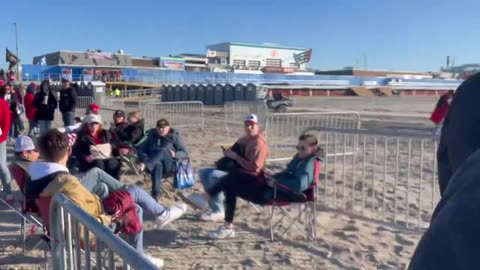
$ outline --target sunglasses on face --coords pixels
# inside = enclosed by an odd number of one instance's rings
[[[305,151],[306,149],[306,147],[304,146],[296,146],[296,149],[299,151]]]
[[[101,123],[95,122],[92,123],[90,123],[91,126],[98,125]]]
[[[27,153],[32,153],[32,152],[36,153],[40,152],[36,149],[32,150],[28,150]]]

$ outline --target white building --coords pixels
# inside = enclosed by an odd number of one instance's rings
[[[207,55],[209,66],[212,68],[221,68],[230,67],[239,70],[259,70],[265,67],[292,68],[298,70],[305,70],[306,66],[306,63],[301,64],[297,63],[294,56],[308,51],[306,48],[302,48],[278,46],[248,44],[242,43],[226,42],[207,46]]]

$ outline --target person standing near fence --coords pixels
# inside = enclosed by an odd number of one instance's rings
[[[33,136],[33,132],[35,127],[36,127],[35,118],[35,114],[36,110],[33,104],[35,93],[36,88],[37,88],[36,84],[32,82],[27,88],[27,92],[24,97],[23,103],[24,103],[26,119],[27,117],[29,124],[28,134],[26,135]]]
[[[3,192],[7,193],[7,202],[13,202],[13,197],[11,193],[11,177],[10,172],[7,166],[7,140],[11,123],[11,115],[4,112],[9,112],[9,106],[8,102],[4,99],[3,95],[0,95],[0,113],[0,131],[0,178],[3,188]]]
[[[430,119],[434,124],[435,126],[433,130],[433,135],[436,136],[440,131],[442,123],[444,119],[447,114],[450,104],[453,98],[455,92],[453,90],[449,90],[449,91],[441,96],[438,101],[433,112],[432,113]]]
[[[76,100],[78,95],[75,89],[71,85],[70,81],[64,77],[62,80],[62,90],[60,90],[60,95],[59,108],[62,114],[63,121],[65,127],[70,126],[74,124],[75,111],[76,105]]]
[[[13,87],[11,83],[7,82],[2,88],[1,95],[8,103],[9,104],[10,120],[10,125],[9,136],[9,140],[12,141],[19,135],[20,131],[18,126],[17,125],[17,118],[19,117],[20,113],[19,106],[16,94],[13,91]]]
[[[40,86],[40,90],[35,94],[33,104],[36,110],[35,116],[35,120],[39,127],[39,131],[40,135],[44,134],[51,129],[52,123],[54,119],[54,114],[58,104],[57,100],[53,91],[50,86],[50,82],[48,80],[44,80]]]

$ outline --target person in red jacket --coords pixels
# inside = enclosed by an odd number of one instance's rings
[[[28,134],[29,136],[33,136],[33,131],[36,126],[35,115],[36,109],[33,104],[35,93],[36,88],[37,88],[36,84],[32,82],[27,88],[27,92],[24,97],[24,99],[25,115],[29,122],[29,127]]]
[[[454,91],[453,90],[449,90],[449,91],[441,96],[438,101],[436,105],[434,110],[431,115],[430,120],[434,123],[435,127],[433,130],[433,135],[436,136],[439,132],[441,128],[441,125],[443,121],[447,114],[449,107],[454,95]]]
[[[4,99],[5,95],[5,89],[1,87],[0,94],[0,113],[0,131],[0,179],[3,187],[3,191],[7,194],[7,202],[13,201],[13,197],[11,191],[11,177],[10,172],[7,166],[7,140],[11,125],[11,117],[10,113],[5,113],[10,111],[10,107],[8,102]]]

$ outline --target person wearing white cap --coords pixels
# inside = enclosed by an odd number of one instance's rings
[[[259,126],[257,114],[249,114],[244,121],[244,125],[245,135],[238,140],[234,145],[227,149],[222,148],[224,157],[217,161],[215,168],[206,168],[199,171],[200,180],[205,190],[210,190],[219,183],[221,179],[227,175],[234,174],[238,174],[245,175],[245,178],[254,178],[261,172],[264,167],[268,153],[268,149],[266,143],[263,132]],[[205,221],[211,221],[218,222],[223,220],[231,222],[224,209],[224,192],[220,192],[210,199],[208,210],[199,217]],[[198,207],[199,201],[203,201],[203,197],[199,194],[195,193],[186,196],[181,193],[178,194],[188,203],[197,208],[203,209],[203,207]],[[234,237],[233,229],[229,228],[229,231],[225,230],[220,238]]]
[[[75,155],[79,162],[79,170],[83,172],[87,171],[92,168],[96,167],[101,169],[116,179],[120,179],[120,174],[121,164],[119,160],[111,156],[111,137],[107,129],[103,129],[101,115],[90,114],[84,117],[84,122],[86,123],[78,133],[77,138],[72,150],[72,154]]]
[[[16,140],[14,144],[14,160],[10,168],[11,173],[14,180],[15,178],[17,184],[20,188],[21,192],[25,194],[26,190],[26,186],[28,185],[27,176],[30,165],[37,161],[39,157],[39,153],[37,148],[34,142],[30,137],[24,135],[20,135]],[[25,205],[27,208],[35,206],[35,201],[27,199],[27,201]]]

